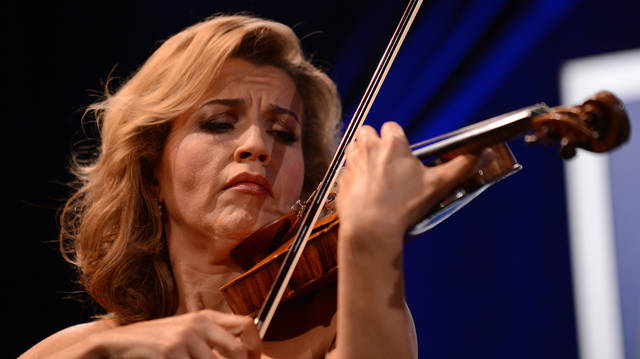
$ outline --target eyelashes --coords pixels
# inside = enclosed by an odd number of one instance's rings
[[[230,131],[234,129],[237,122],[237,116],[229,113],[221,113],[207,118],[199,122],[200,129],[207,132],[216,133],[224,133]]]
[[[235,125],[231,123],[222,122],[218,122],[207,120],[203,121],[200,125],[200,129],[205,131],[218,134],[216,133],[223,133],[228,132],[234,129]]]
[[[217,134],[231,133],[236,127],[238,120],[236,116],[227,113],[223,113],[206,119],[199,123],[199,128],[206,132]],[[276,119],[269,122],[270,128],[266,129],[266,133],[273,137],[276,141],[287,145],[291,145],[301,140],[294,130],[289,128],[286,120],[280,119]]]
[[[274,130],[270,130],[266,132],[271,135],[279,142],[290,145],[295,143],[299,141],[299,137],[294,133],[290,131]]]

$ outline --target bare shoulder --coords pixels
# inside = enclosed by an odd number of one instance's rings
[[[31,348],[19,357],[19,359],[41,358],[52,354],[60,350],[68,347],[86,339],[93,334],[114,328],[119,324],[114,320],[106,319],[75,325],[64,329],[46,338]]]

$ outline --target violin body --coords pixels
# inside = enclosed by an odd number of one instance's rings
[[[339,219],[335,213],[319,220],[310,237],[300,260],[294,271],[282,301],[287,301],[315,290],[327,284],[336,283],[337,273],[337,246]],[[263,258],[244,273],[220,288],[227,302],[234,313],[245,315],[254,315],[261,306],[278,272],[282,260],[286,254],[293,238],[289,237],[287,241],[282,244],[274,251]],[[257,231],[253,240],[260,241],[262,236],[269,232]],[[283,225],[282,220],[278,220],[266,226]],[[295,232],[295,223],[291,223],[288,232]],[[239,257],[240,256],[236,250],[232,256]],[[290,221],[287,216],[285,221]]]

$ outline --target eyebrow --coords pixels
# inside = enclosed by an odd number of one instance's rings
[[[200,109],[206,106],[215,104],[219,104],[231,107],[237,107],[245,105],[247,103],[242,99],[214,99],[209,101],[208,101],[203,104],[199,106]],[[270,111],[279,114],[287,114],[293,117],[297,123],[301,123],[296,113],[291,110],[274,104],[270,104],[269,107]]]
[[[270,110],[275,113],[280,114],[288,114],[292,116],[295,120],[296,122],[300,123],[300,121],[296,113],[293,111],[274,104],[270,104]]]
[[[206,106],[216,104],[220,104],[225,105],[231,107],[235,107],[240,106],[245,104],[245,101],[241,99],[214,99],[206,102],[199,106],[199,108],[202,108]]]

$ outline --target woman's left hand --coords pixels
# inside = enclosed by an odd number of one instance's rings
[[[476,171],[480,156],[471,154],[458,156],[450,161],[434,167],[426,167],[412,154],[406,137],[402,128],[396,122],[387,122],[382,126],[380,137],[371,126],[363,126],[357,133],[356,141],[350,144],[346,153],[346,165],[339,181],[339,194],[337,200],[337,206],[341,221],[341,231],[345,225],[348,230],[363,231],[373,230],[390,234],[392,238],[398,234],[402,235],[410,226],[422,219],[427,212],[460,183]]]
[[[417,358],[417,345],[415,329],[404,300],[404,280],[402,258],[404,232],[421,218],[457,185],[474,172],[479,164],[478,155],[462,155],[436,167],[426,167],[412,155],[405,134],[398,124],[390,122],[383,125],[380,136],[369,126],[362,127],[357,134],[357,140],[347,148],[346,164],[338,183],[337,208],[340,220],[338,247],[338,334],[336,350],[331,353],[331,358]]]

